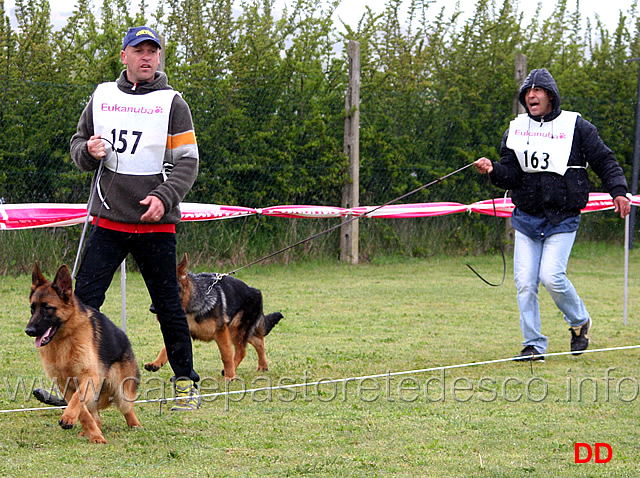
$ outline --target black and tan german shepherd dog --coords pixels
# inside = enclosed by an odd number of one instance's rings
[[[31,316],[25,331],[28,336],[35,337],[35,345],[39,350],[44,370],[63,393],[68,405],[58,422],[63,429],[71,429],[79,419],[83,429],[82,436],[86,436],[93,443],[107,443],[101,431],[102,421],[98,412],[114,403],[124,415],[127,423],[131,428],[141,426],[134,412],[133,407],[139,381],[139,370],[129,341],[124,332],[102,313],[81,303],[72,290],[72,278],[67,266],[63,265],[58,269],[53,282],[47,281],[36,262],[33,270],[30,294]]]
[[[233,380],[236,376],[236,370],[245,356],[247,343],[253,344],[258,356],[258,371],[264,371],[268,369],[264,343],[264,338],[283,317],[278,311],[264,316],[262,294],[260,290],[249,286],[240,280],[230,276],[211,273],[194,274],[187,271],[188,258],[186,253],[177,267],[177,273],[181,302],[187,316],[190,332],[193,339],[209,342],[215,340],[219,348],[224,369],[223,374],[226,380]],[[163,348],[154,362],[147,363],[144,367],[149,371],[158,371],[167,361],[166,349]]]

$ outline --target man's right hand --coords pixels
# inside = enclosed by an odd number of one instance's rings
[[[493,170],[493,162],[487,158],[483,157],[475,161],[474,165],[478,172],[482,174],[490,174]]]
[[[100,135],[91,136],[87,142],[87,148],[90,155],[94,158],[98,160],[102,160],[106,156],[106,152],[105,148],[104,141],[102,140]]]

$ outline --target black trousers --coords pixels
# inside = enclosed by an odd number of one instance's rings
[[[106,293],[119,266],[129,253],[138,265],[155,308],[166,348],[169,362],[176,377],[199,381],[199,375],[194,371],[191,338],[185,313],[180,302],[176,272],[176,241],[174,233],[128,233],[110,230],[100,227],[93,227],[89,236],[80,268],[77,274],[75,289],[75,294],[83,303],[99,310],[104,302]]]

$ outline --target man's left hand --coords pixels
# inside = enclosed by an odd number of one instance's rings
[[[149,205],[148,209],[140,218],[141,222],[146,222],[155,223],[159,222],[165,213],[164,203],[156,196],[149,195],[139,202],[142,205]]]
[[[630,212],[631,208],[631,202],[629,198],[625,196],[618,196],[614,198],[614,208],[615,212],[619,212],[621,218],[625,218]]]

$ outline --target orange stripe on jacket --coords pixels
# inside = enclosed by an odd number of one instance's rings
[[[187,131],[187,132],[175,135],[167,135],[167,149],[175,149],[181,146],[192,144],[197,144],[195,135],[195,131]]]

